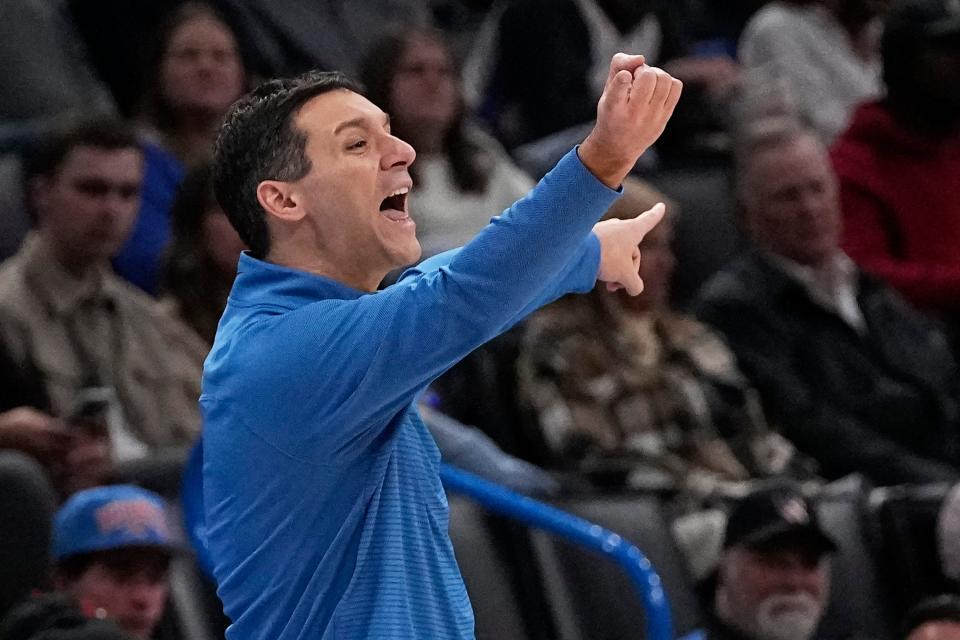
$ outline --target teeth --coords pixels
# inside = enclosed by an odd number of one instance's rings
[[[406,194],[409,190],[409,189],[405,187],[400,189],[399,189],[392,193],[391,193],[389,197]]]

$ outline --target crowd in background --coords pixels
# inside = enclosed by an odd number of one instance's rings
[[[167,567],[177,550],[160,519],[161,497],[123,484],[143,484],[176,501],[184,462],[202,429],[197,403],[202,365],[228,297],[243,244],[212,194],[212,147],[222,118],[233,101],[265,78],[315,69],[341,69],[361,82],[369,98],[390,114],[392,131],[417,149],[409,204],[425,257],[464,245],[494,216],[525,194],[590,128],[610,57],[617,51],[639,52],[684,82],[684,95],[664,138],[641,159],[608,217],[629,218],[659,202],[667,203],[667,218],[641,244],[644,293],[635,298],[600,290],[546,307],[445,374],[420,403],[445,458],[527,493],[657,491],[684,517],[785,481],[807,495],[850,475],[876,486],[960,482],[960,8],[948,0],[369,0],[361,2],[5,0],[0,11],[0,374],[0,475],[38,501],[20,515],[23,527],[54,527],[56,571],[36,585],[29,568],[0,588],[0,617],[34,586],[53,587],[68,598],[33,603],[8,628],[30,629],[33,619],[67,619],[77,601],[86,618],[100,618],[97,584],[151,584],[132,613],[107,612],[133,637],[149,637],[162,615]],[[823,586],[814,579],[835,546],[812,522],[802,537],[785,528],[786,552],[744,532],[728,544],[738,553],[735,571],[718,560],[721,580],[787,565],[810,573],[810,597],[796,606],[814,619]],[[724,590],[715,607],[721,637],[785,638],[747,621]],[[151,522],[146,533],[111,539],[96,534],[96,509]],[[10,566],[26,562],[21,548],[11,549]],[[784,520],[753,504],[758,519]],[[929,602],[923,611],[960,611]]]

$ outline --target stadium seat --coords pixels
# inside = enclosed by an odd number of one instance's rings
[[[535,531],[531,534],[536,562],[542,572],[548,599],[557,621],[557,638],[564,640],[615,640],[644,637],[645,622],[639,595],[628,577],[618,565],[587,550],[577,547],[544,532]],[[653,495],[627,495],[568,499],[558,502],[557,506],[618,533],[638,546],[648,558],[661,577],[671,606],[675,633],[685,634],[697,628],[703,619],[691,579],[675,545],[658,497]]]
[[[816,504],[823,527],[839,546],[839,551],[834,558],[830,601],[817,637],[821,640],[838,640],[858,637],[882,640],[892,638],[892,625],[877,569],[877,565],[870,546],[865,493],[858,488],[840,493],[822,495]]]
[[[465,498],[450,495],[450,535],[460,569],[474,608],[477,640],[528,640],[551,637],[552,624],[542,616],[542,599],[530,589],[523,589],[523,582],[516,573],[530,570],[528,564],[515,554],[516,547],[511,543],[511,528],[500,519],[490,515],[480,506]]]
[[[870,495],[869,506],[875,528],[873,540],[876,545],[877,557],[882,558],[881,577],[891,597],[890,612],[898,621],[907,610],[925,597],[947,592],[955,592],[957,588],[942,572],[937,549],[936,529],[939,510],[950,488],[946,483],[937,485],[887,487],[874,489]]]

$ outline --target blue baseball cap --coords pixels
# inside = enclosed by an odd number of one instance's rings
[[[60,509],[55,516],[53,536],[53,559],[58,562],[72,556],[88,553],[130,547],[153,547],[174,553],[181,548],[172,533],[164,500],[153,492],[131,485],[110,485],[81,491],[73,495]]]

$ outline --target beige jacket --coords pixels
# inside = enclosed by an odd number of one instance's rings
[[[112,387],[118,401],[122,429],[152,450],[189,444],[201,430],[198,400],[203,358],[208,350],[203,341],[181,322],[165,314],[156,302],[115,275],[107,266],[79,278],[60,267],[36,234],[29,236],[18,253],[0,265],[0,337],[20,363],[31,362],[41,374],[54,413],[66,417],[75,406],[83,388],[94,386]]]

